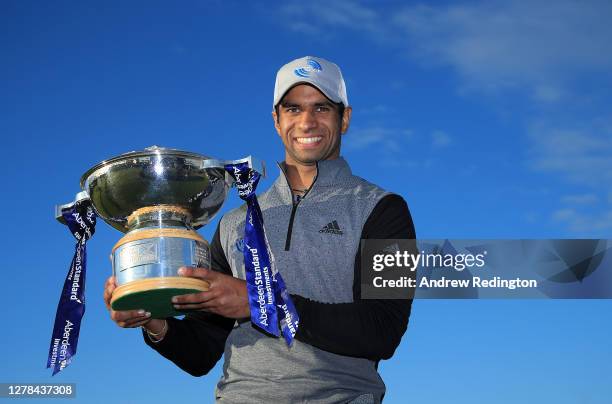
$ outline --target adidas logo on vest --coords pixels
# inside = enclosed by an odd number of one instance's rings
[[[343,233],[339,227],[339,226],[336,220],[334,220],[326,225],[318,232],[323,233],[328,233],[340,235],[343,235]]]

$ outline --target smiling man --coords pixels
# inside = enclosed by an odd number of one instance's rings
[[[344,80],[338,66],[321,58],[305,57],[286,64],[277,72],[272,113],[275,127],[285,147],[285,161],[279,164],[281,173],[271,188],[258,197],[271,250],[300,318],[296,339],[290,347],[283,339],[270,336],[251,325],[243,252],[246,207],[242,206],[228,213],[221,219],[211,244],[211,269],[185,268],[181,274],[210,281],[210,291],[175,297],[176,308],[197,310],[182,319],[150,319],[144,311],[111,312],[111,318],[121,327],[143,327],[145,343],[192,375],[205,375],[225,353],[223,375],[217,386],[216,399],[221,402],[245,402],[376,403],[382,400],[386,389],[377,371],[378,361],[391,358],[407,327],[412,300],[365,300],[360,297],[360,239],[415,239],[415,232],[408,208],[404,200],[352,174],[348,163],[340,156],[341,140],[349,127],[352,111],[349,105]],[[105,286],[105,299],[108,305],[115,283],[110,277]]]

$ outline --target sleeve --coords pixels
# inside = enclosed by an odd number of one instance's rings
[[[300,317],[300,322],[296,338],[301,341],[330,352],[343,355],[365,358],[376,361],[390,358],[399,344],[407,327],[413,299],[366,300],[360,297],[361,252],[359,248],[355,260],[355,271],[353,288],[354,302],[334,304],[318,302],[296,295],[291,295]],[[406,202],[400,196],[391,194],[381,199],[370,215],[364,226],[362,233],[362,239],[417,239],[414,227]]]
[[[143,329],[143,336],[147,345],[177,365],[181,369],[194,376],[201,376],[207,374],[220,359],[224,351],[225,342],[234,324],[234,320],[210,313],[200,311],[187,314],[182,320],[174,318],[168,318],[168,329],[164,339],[158,342],[152,342]],[[213,270],[227,274],[232,275],[231,269],[221,246],[219,224],[217,228],[210,247],[211,257],[211,266]]]

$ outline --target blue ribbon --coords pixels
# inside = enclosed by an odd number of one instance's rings
[[[72,205],[62,210],[62,215],[66,223],[76,240],[75,251],[59,300],[50,345],[47,364],[47,368],[53,368],[53,376],[71,363],[71,359],[76,353],[81,321],[85,311],[86,246],[86,242],[93,234],[95,230],[96,216],[89,199],[85,199],[76,202]]]
[[[225,169],[235,178],[240,198],[247,202],[247,210],[245,226],[244,247],[243,251],[248,295],[251,314],[251,322],[264,331],[277,337],[279,336],[279,320],[280,322],[280,330],[287,344],[291,345],[297,331],[299,322],[299,317],[282,278],[275,265],[274,260],[265,232],[262,213],[255,194],[255,190],[260,179],[260,174],[249,166],[248,162],[237,162],[225,165]]]

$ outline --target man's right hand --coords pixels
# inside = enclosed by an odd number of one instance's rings
[[[167,329],[166,324],[166,320],[160,319],[150,319],[151,314],[143,310],[138,310],[116,311],[112,310],[111,305],[111,299],[113,291],[116,289],[117,285],[114,277],[109,277],[106,281],[104,287],[104,302],[111,315],[111,319],[119,326],[123,328],[134,328],[142,326],[152,334],[156,334],[155,339],[160,340],[163,338]]]

